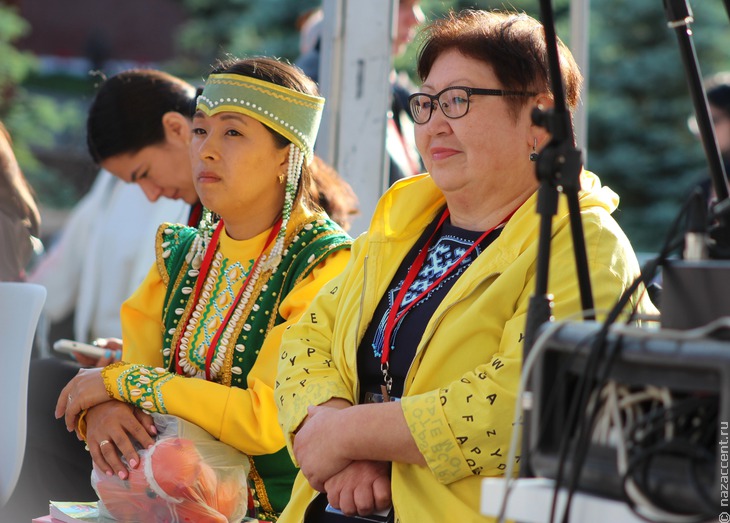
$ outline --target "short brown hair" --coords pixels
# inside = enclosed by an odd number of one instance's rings
[[[492,67],[503,89],[519,91],[532,91],[552,94],[549,81],[549,69],[543,28],[540,22],[526,14],[497,11],[467,10],[451,12],[444,18],[436,20],[424,27],[421,33],[421,45],[418,57],[417,72],[422,82],[426,80],[436,59],[447,50],[455,49],[467,57],[482,61]],[[562,41],[558,41],[560,62],[567,102],[571,111],[575,110],[579,102],[582,76],[572,55]],[[506,101],[514,115],[529,101],[524,97],[507,97]]]

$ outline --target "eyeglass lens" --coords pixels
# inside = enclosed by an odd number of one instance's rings
[[[469,99],[467,91],[462,88],[455,87],[447,89],[441,92],[438,97],[438,103],[445,115],[450,118],[458,118],[463,116],[467,113],[469,105]],[[434,103],[436,97],[424,94],[418,94],[412,98],[410,104],[413,117],[416,123],[425,123],[429,120],[434,109]]]

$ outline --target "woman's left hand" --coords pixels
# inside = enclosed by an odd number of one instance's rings
[[[308,416],[306,421],[301,427],[294,438],[293,451],[302,472],[312,487],[321,492],[325,491],[324,483],[353,462],[345,456],[341,442],[337,441],[336,435],[341,435],[348,429],[337,422],[340,409],[322,406],[310,406],[308,410]]]
[[[80,369],[76,376],[64,387],[59,396],[54,414],[57,419],[64,416],[67,429],[70,432],[76,430],[79,414],[84,410],[111,400],[108,394],[101,373],[102,368],[91,368],[89,369]]]
[[[347,516],[361,515],[366,516],[389,508],[392,504],[390,473],[391,464],[387,462],[365,461],[354,461],[349,465],[324,483],[329,503],[335,508],[340,510]]]

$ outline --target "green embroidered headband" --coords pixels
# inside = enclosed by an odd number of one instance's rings
[[[313,150],[321,118],[324,102],[323,98],[306,94],[268,82],[246,76],[234,74],[211,74],[207,80],[202,94],[198,97],[196,109],[202,111],[209,116],[222,112],[235,112],[250,116],[283,136],[299,147],[305,156],[308,164],[313,158]]]

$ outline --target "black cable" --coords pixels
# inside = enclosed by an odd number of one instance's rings
[[[582,423],[576,439],[572,470],[568,486],[568,495],[566,505],[566,511],[563,515],[563,523],[567,523],[569,519],[569,511],[572,501],[573,495],[577,488],[581,471],[591,445],[591,436],[599,412],[600,402],[597,397],[593,409],[587,412],[587,422]],[[595,346],[597,356],[595,360],[596,364],[596,373],[600,378],[597,385],[588,390],[582,411],[587,409],[588,399],[596,392],[601,390],[608,379],[612,365],[620,353],[623,339],[619,336],[610,346],[607,342],[608,329],[606,328],[604,333],[598,338]],[[605,365],[600,369],[601,353],[608,353]],[[638,284],[632,286],[632,292],[624,295],[629,296],[638,289]],[[608,350],[611,345],[614,350]],[[607,325],[613,324],[614,320]],[[641,281],[636,279],[635,283]]]
[[[623,294],[611,310],[595,339],[588,357],[585,370],[580,379],[577,388],[581,393],[574,395],[572,399],[566,427],[576,426],[578,435],[584,435],[590,432],[584,428],[585,422],[576,424],[576,417],[578,412],[585,412],[591,393],[591,383],[597,376],[599,363],[605,350],[605,342],[610,326],[616,321],[634,293],[642,282],[647,286],[655,275],[659,267],[664,264],[676,246],[683,243],[674,241],[679,231],[679,226],[687,210],[690,200],[686,201],[669,229],[664,245],[658,256],[646,263],[640,274]],[[561,442],[559,452],[559,461],[551,510],[550,523],[554,522],[558,493],[563,481],[563,475],[571,439],[572,431],[566,431],[566,435]],[[573,493],[585,458],[585,453],[581,456],[576,450],[572,464],[572,472],[568,494],[562,521],[567,523],[569,516]],[[604,375],[609,368],[604,368]],[[598,387],[592,386],[593,391]],[[587,418],[592,419],[593,415]]]
[[[673,507],[662,506],[663,500],[656,500],[657,496],[647,487],[649,471],[654,459],[660,456],[669,456],[695,460],[699,458],[710,462],[715,458],[710,452],[699,448],[682,440],[672,440],[658,443],[636,455],[630,459],[627,470],[622,479],[622,488],[627,499],[628,505],[637,516],[653,523],[664,523],[661,521],[652,519],[637,511],[637,504],[628,494],[626,490],[629,479],[633,480],[636,485],[655,507],[661,510],[689,517],[697,516],[692,522],[700,523],[717,514],[717,507],[713,507],[707,511],[699,514],[677,513]]]
[[[717,410],[719,405],[717,397],[698,398],[689,396],[667,408],[654,408],[636,424],[630,430],[628,441],[632,448],[628,451],[637,460],[646,459],[648,452],[645,450],[648,444],[654,445],[656,450],[661,450],[661,446],[667,443],[663,437],[668,422],[673,422],[674,434],[683,435],[683,439],[674,438],[673,443],[682,442],[691,448],[690,456],[690,482],[707,515],[715,513],[718,507],[713,504],[711,497],[702,486],[698,476],[698,468],[702,463],[693,458],[701,457],[711,465],[715,462],[715,454],[708,450],[717,427]],[[656,506],[666,511],[675,510],[670,504],[655,495],[648,486],[648,467],[651,463],[647,463],[641,479],[633,478],[638,489]],[[641,437],[637,437],[637,432],[641,432]]]
[[[684,414],[696,412],[698,408],[707,405],[717,405],[717,397],[707,398],[698,398],[692,397],[681,400],[680,405],[674,404],[668,410],[667,408],[653,409],[642,419],[640,423],[636,423],[629,433],[629,440],[637,442],[636,434],[639,430],[651,425],[655,425],[655,430],[664,430],[664,423],[672,420]]]
[[[553,387],[551,388],[546,399],[542,402],[545,406],[540,412],[540,419],[550,419],[555,414],[555,410],[558,405],[558,400],[562,398]],[[561,375],[564,369],[568,369],[572,368],[580,350],[580,348],[587,344],[591,339],[592,335],[588,335],[576,343],[576,352],[568,355],[568,359],[561,364],[561,369],[556,370],[556,374]],[[534,448],[530,448],[530,453],[539,446],[541,442],[546,435],[550,425],[544,422],[539,429],[537,437],[535,439],[536,443]],[[571,427],[566,427],[561,424],[561,430],[565,430],[569,431]],[[536,391],[541,394],[546,391]]]
[[[708,514],[719,512],[715,502],[703,486],[700,480],[697,461],[693,460],[692,463],[690,478],[693,488]]]

